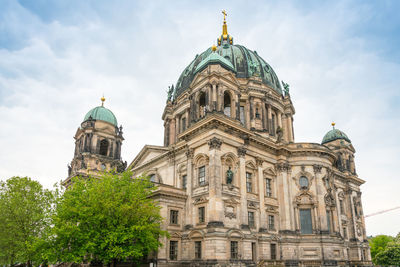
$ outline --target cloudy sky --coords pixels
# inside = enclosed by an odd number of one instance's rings
[[[113,111],[124,130],[123,159],[130,162],[145,144],[161,145],[163,138],[162,116],[168,86],[176,82],[180,74],[195,56],[214,44],[221,31],[222,18],[221,9],[227,9],[228,32],[234,37],[234,42],[255,50],[274,68],[279,78],[290,84],[291,94],[296,110],[294,123],[296,142],[320,142],[325,133],[330,130],[332,121],[349,136],[356,150],[356,164],[359,177],[367,181],[361,188],[365,215],[400,205],[400,185],[398,171],[400,163],[400,49],[400,32],[399,1],[168,1],[86,1],[76,0],[54,1],[35,0],[27,1],[0,0],[0,179],[6,179],[15,175],[32,177],[49,187],[67,176],[67,165],[72,159],[74,147],[73,137],[86,112],[100,103],[100,97],[104,94],[107,99],[105,105]],[[396,235],[400,230],[400,209],[366,219],[368,235],[385,234]]]

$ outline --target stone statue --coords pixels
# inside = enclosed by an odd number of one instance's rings
[[[289,84],[288,84],[283,81],[282,82],[284,89],[285,96],[288,96],[289,94]]]
[[[276,131],[277,135],[277,142],[281,142],[282,140],[283,135],[283,131],[282,127],[278,126]]]
[[[70,164],[68,164],[68,176],[70,176],[72,172],[72,168]]]
[[[233,180],[234,173],[233,172],[231,169],[231,168],[230,166],[226,173],[227,183],[228,184],[232,184]]]
[[[173,93],[174,89],[174,85],[170,86],[168,88],[167,94],[168,94],[167,98],[167,102],[172,100]]]

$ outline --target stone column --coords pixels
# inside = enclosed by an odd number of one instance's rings
[[[240,181],[240,217],[239,221],[240,225],[246,225],[248,224],[247,219],[247,201],[246,180],[246,171],[245,160],[246,148],[244,147],[239,147],[238,150],[239,163]]]
[[[236,118],[239,122],[240,120],[240,94],[237,94],[236,97]]]
[[[283,137],[285,141],[289,142],[289,131],[288,122],[286,114],[281,114],[283,115],[282,118],[283,129],[284,133]]]
[[[272,112],[271,105],[268,104],[267,106],[268,108],[268,131],[270,135],[273,135],[272,130]]]
[[[252,121],[254,118],[254,113],[253,115],[254,107],[254,102],[253,104],[254,100],[254,97],[252,96],[250,96],[250,120]]]
[[[209,222],[223,222],[224,216],[224,205],[222,199],[222,189],[221,166],[221,155],[220,148],[222,144],[222,140],[215,137],[208,141],[209,149],[209,203],[208,216]]]
[[[266,229],[267,228],[267,224],[265,208],[265,193],[264,195],[265,190],[263,173],[262,164],[263,164],[263,160],[258,158],[256,161],[257,161],[258,173],[258,189],[260,206],[260,210],[259,227],[262,228]]]
[[[319,189],[324,188],[323,182],[320,176],[321,170],[321,166],[319,165],[313,165],[314,177],[314,178],[313,182],[316,194],[318,205],[316,211],[316,221],[317,225],[316,225],[315,229],[322,230],[322,229],[327,230],[327,224],[326,209],[324,197],[325,193]]]
[[[169,140],[169,144],[171,144],[175,143],[175,123],[176,125],[175,119],[172,119],[170,123],[170,127],[169,138],[170,142]]]
[[[263,121],[263,128],[264,130],[268,130],[268,121],[267,116],[268,118],[267,113],[268,115],[267,110],[265,105],[265,101],[266,101],[264,98],[264,103],[262,105],[262,113],[263,119],[262,117]]]
[[[185,209],[186,211],[185,221],[185,225],[194,225],[195,219],[195,215],[196,213],[191,212],[192,201],[193,175],[193,162],[194,150],[189,148],[186,152],[187,164],[187,171],[186,176],[187,174],[186,181],[187,181],[186,190],[187,197]]]
[[[188,129],[190,124],[189,114],[189,110],[187,108],[185,112],[186,122],[185,129]]]
[[[280,222],[281,230],[292,230],[292,222],[291,213],[292,201],[289,195],[289,187],[291,183],[288,183],[288,172],[291,166],[286,162],[282,162],[277,164],[277,168],[278,172],[277,177],[277,186],[278,196],[277,194],[278,199],[280,215]]]
[[[293,129],[293,119],[291,114],[290,113],[288,117],[289,127],[289,142],[294,142]]]
[[[277,113],[278,126],[282,128],[282,114],[279,110]]]

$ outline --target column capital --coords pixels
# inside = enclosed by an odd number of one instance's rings
[[[240,157],[244,157],[246,154],[247,150],[243,145],[242,147],[238,147],[237,150],[238,156]]]
[[[287,162],[280,162],[275,165],[276,170],[279,172],[290,172],[291,170],[291,165]]]
[[[186,152],[185,153],[187,158],[189,159],[193,159],[194,155],[194,149],[192,148],[188,148]]]
[[[214,137],[208,141],[209,149],[220,149],[220,148],[222,144],[222,140],[218,138]]]
[[[321,173],[322,165],[316,164],[315,165],[314,163],[313,168],[315,174],[320,173]]]

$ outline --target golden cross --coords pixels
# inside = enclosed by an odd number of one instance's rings
[[[224,22],[226,19],[227,14],[225,10],[223,10],[222,13],[224,16]]]

